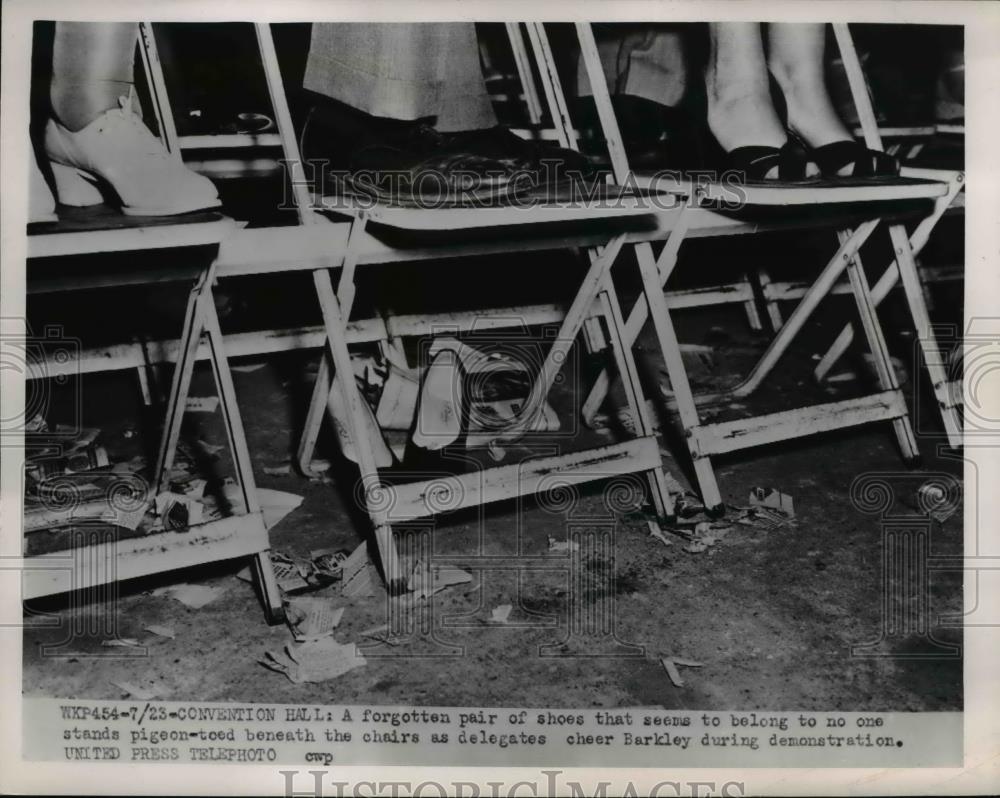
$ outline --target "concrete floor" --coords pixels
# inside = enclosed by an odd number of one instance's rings
[[[297,685],[258,664],[259,657],[291,640],[287,627],[268,627],[251,585],[235,577],[243,563],[230,562],[122,585],[115,612],[118,635],[147,643],[142,657],[98,656],[120,651],[100,647],[101,635],[78,637],[58,656],[41,656],[39,647],[65,639],[65,622],[103,611],[101,607],[72,608],[55,598],[32,606],[59,615],[64,628],[29,627],[24,634],[24,691],[26,695],[113,699],[125,696],[111,681],[158,687],[163,696],[177,700],[573,707],[655,706],[713,710],[951,710],[962,708],[962,658],[900,657],[928,651],[927,641],[913,634],[890,637],[875,651],[883,656],[852,656],[851,646],[879,639],[883,623],[883,532],[879,518],[856,509],[848,498],[851,482],[862,473],[881,473],[897,495],[896,511],[914,516],[916,489],[929,471],[961,475],[961,460],[933,457],[936,438],[921,441],[928,460],[922,471],[907,472],[902,466],[887,424],[747,451],[717,464],[725,501],[744,505],[751,486],[771,486],[793,496],[799,524],[770,531],[737,525],[718,545],[701,554],[686,553],[680,540],[668,547],[649,536],[644,524],[609,512],[600,484],[582,492],[569,519],[613,531],[613,547],[586,552],[581,564],[590,577],[581,591],[571,589],[565,568],[517,573],[518,556],[545,556],[549,537],[566,538],[567,512],[534,502],[494,504],[481,518],[470,512],[439,519],[433,538],[434,556],[470,570],[474,581],[435,595],[429,633],[416,634],[392,647],[359,636],[385,620],[385,594],[350,602],[335,637],[363,645],[368,663],[331,682]],[[275,548],[301,557],[317,547],[353,548],[360,542],[341,491],[348,477],[327,485],[297,476],[268,476],[262,469],[288,460],[302,411],[301,388],[290,375],[302,362],[278,356],[260,370],[235,374],[258,485],[301,494],[305,501],[270,532]],[[137,413],[131,374],[86,377],[85,397],[100,389],[111,401],[87,405],[87,423],[101,425],[111,449]],[[929,580],[928,624],[937,640],[960,645],[961,628],[941,625],[941,616],[963,611],[961,573],[933,572]],[[206,583],[224,589],[221,597],[197,611],[150,590],[175,581]],[[931,528],[931,553],[959,555],[962,543],[962,508]],[[570,635],[570,621],[595,610],[612,619],[616,637]],[[668,654],[699,661],[705,667],[684,670],[685,686],[673,687],[658,661]],[[222,432],[207,417],[196,419],[198,437],[222,444]],[[494,606],[514,605],[508,625],[484,623]],[[176,639],[157,638],[142,630],[152,623],[171,626]],[[196,375],[195,393],[208,393],[212,381],[206,368]],[[686,485],[683,469],[669,457],[664,464]],[[482,556],[496,557],[503,568],[483,568]],[[784,392],[802,391],[801,383],[788,382]]]

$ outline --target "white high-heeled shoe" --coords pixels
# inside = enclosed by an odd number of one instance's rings
[[[53,119],[49,120],[45,133],[45,150],[52,164],[58,198],[61,203],[75,206],[95,204],[103,189],[112,189],[125,215],[152,216],[174,215],[218,207],[221,203],[211,181],[187,168],[180,160],[173,157],[133,111],[130,96],[121,96],[118,108],[108,110],[80,131],[72,132]]]
[[[36,161],[34,153],[29,144],[30,152],[28,198],[28,222],[33,223],[57,221],[58,218],[55,213],[55,201],[51,191],[42,174]]]

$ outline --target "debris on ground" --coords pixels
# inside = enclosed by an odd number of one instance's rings
[[[851,370],[845,371],[829,375],[824,378],[824,383],[837,383],[852,382],[858,379],[857,373]]]
[[[269,530],[287,515],[300,506],[303,501],[303,497],[292,493],[265,488],[257,488],[257,497],[262,513],[265,526]]]
[[[795,515],[792,497],[772,488],[756,487],[750,490],[749,501],[750,507],[762,507],[777,510],[784,514],[788,519],[794,519]]]
[[[171,481],[171,490],[192,499],[202,501],[207,483],[205,479],[198,478],[190,475],[187,475],[180,479]]]
[[[703,663],[674,656],[661,657],[661,663],[674,686],[678,687],[682,687],[684,683],[677,666],[695,668],[699,668],[703,667]]]
[[[291,474],[291,464],[287,462],[276,466],[263,466],[262,470],[265,475],[272,476],[287,476]]]
[[[309,559],[291,556],[278,550],[271,550],[270,557],[276,581],[283,593],[293,595],[320,590],[340,580],[342,575],[342,564],[348,558],[344,552],[327,549],[312,551]],[[237,573],[236,577],[249,583],[253,580],[252,569],[248,566]]]
[[[152,596],[169,596],[192,609],[200,609],[215,600],[225,592],[222,588],[212,586],[184,583],[157,588],[152,592]]]
[[[309,570],[308,561],[293,558],[279,551],[271,550],[270,557],[276,581],[280,590],[285,593],[293,594],[297,592],[308,590],[310,586],[305,577]]]
[[[503,604],[492,609],[491,613],[490,622],[502,624],[506,624],[513,608],[511,604]]]
[[[216,396],[189,396],[186,401],[184,409],[188,412],[196,412],[213,413],[217,410],[220,399]]]
[[[136,648],[141,646],[138,640],[131,638],[113,638],[111,639],[104,640],[100,643],[102,647],[115,647]]]
[[[310,551],[310,558],[313,570],[313,581],[329,584],[342,579],[343,571],[343,563],[348,559],[348,553],[342,550],[336,550],[327,548]]]
[[[550,552],[561,553],[568,553],[580,550],[578,541],[562,540],[558,540],[550,535],[548,538],[548,547]]]
[[[690,553],[701,553],[714,546],[726,536],[732,529],[732,525],[716,524],[705,522],[700,522],[695,525],[689,544],[684,547],[684,551]]]
[[[176,639],[175,630],[171,627],[160,625],[150,625],[145,627],[144,626],[144,631],[148,631],[157,636],[172,639]]]
[[[651,525],[649,531],[651,536],[655,539],[667,546],[672,546],[673,542],[666,537],[662,530],[655,526]]]
[[[340,644],[332,636],[299,644],[287,644],[280,652],[267,651],[259,662],[267,668],[286,675],[294,683],[317,683],[336,678],[357,667],[365,665],[366,661],[354,643]]]
[[[296,641],[303,642],[330,636],[341,621],[345,608],[337,605],[336,599],[328,597],[302,596],[291,598],[285,602],[286,620]]]
[[[263,368],[267,364],[263,362],[259,362],[257,363],[234,365],[230,366],[230,371],[240,373],[250,373]]]
[[[683,687],[684,683],[676,666],[672,660],[668,658],[661,658],[661,663],[665,670],[670,680],[675,687]]]
[[[343,562],[341,567],[342,575],[342,584],[341,591],[342,595],[349,598],[368,597],[375,595],[378,582],[378,573],[368,555],[366,542],[362,542]]]
[[[203,523],[204,507],[201,501],[188,495],[169,491],[156,495],[154,502],[156,515],[162,520],[163,528],[170,531],[185,532],[191,527]]]
[[[409,580],[412,599],[417,600],[424,599],[445,589],[455,585],[468,583],[472,581],[472,575],[465,571],[454,567],[444,567],[418,561],[414,565]]]

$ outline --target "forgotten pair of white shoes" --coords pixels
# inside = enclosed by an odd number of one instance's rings
[[[413,424],[411,441],[417,446],[434,452],[452,444],[461,436],[465,405],[463,373],[480,377],[494,371],[528,371],[524,365],[510,358],[483,353],[451,337],[441,337],[435,341],[428,352],[431,362],[423,374],[405,365],[405,359],[390,356],[390,373],[385,383],[377,414],[362,397],[358,396],[363,425],[362,435],[368,441],[377,469],[392,466],[393,456],[382,434],[382,429],[408,430]],[[501,400],[484,403],[470,410],[466,444],[471,448],[487,447],[498,441],[516,440],[527,432],[557,431],[560,427],[559,419],[548,402],[544,401],[531,412],[524,407],[524,400]],[[328,398],[328,407],[343,455],[358,463],[358,453],[351,430],[350,416],[339,386],[335,385]]]
[[[98,204],[108,199],[120,206],[123,214],[139,216],[165,216],[215,208],[221,205],[216,189],[210,180],[191,171],[178,159],[172,156],[133,111],[131,96],[121,96],[118,107],[107,111],[81,130],[72,132],[51,118],[45,130],[45,151],[51,163],[59,203],[77,207]],[[35,173],[40,180],[41,174],[34,166],[31,187],[35,188]],[[38,207],[41,212],[46,204],[41,195]]]

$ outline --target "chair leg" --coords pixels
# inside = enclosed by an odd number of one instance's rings
[[[163,490],[173,464],[198,349],[203,331],[202,315],[199,308],[201,295],[205,292],[214,276],[214,267],[209,267],[197,280],[189,295],[182,334],[179,343],[178,357],[174,370],[153,483],[157,494]]]
[[[865,334],[874,363],[879,384],[883,391],[899,391],[899,384],[892,365],[888,349],[881,326],[878,319],[870,289],[859,255],[855,254],[848,262],[847,271],[857,306],[862,328]],[[908,416],[893,419],[893,426],[905,463],[912,465],[919,461],[919,452],[913,430]],[[848,231],[842,231],[837,234],[842,244],[851,236]]]
[[[664,358],[682,425],[688,436],[700,426],[700,420],[681,354],[677,337],[662,289],[661,274],[653,260],[651,247],[641,245],[636,247],[636,252],[646,303],[639,302],[636,307],[646,307],[652,318],[660,349]],[[706,510],[711,514],[720,514],[724,507],[710,458],[706,456],[695,456],[693,460],[697,480]]]
[[[956,408],[949,400],[948,377],[938,355],[933,329],[923,296],[921,284],[909,239],[901,223],[889,226],[889,232],[899,268],[899,273],[915,328],[918,342],[938,403],[949,442],[952,447],[962,446],[962,421]]]
[[[778,302],[770,296],[771,288],[770,290],[771,281],[769,272],[764,269],[758,269],[758,276],[759,283],[764,300],[765,307],[770,321],[773,332],[777,333],[782,327],[784,322]]]
[[[331,386],[331,381],[329,363],[329,355],[325,348],[320,352],[320,360],[302,434],[297,451],[296,457],[300,470],[304,475],[312,477],[321,475],[312,466],[313,457],[325,412],[327,408],[327,399]]]
[[[402,570],[388,518],[388,508],[381,507],[380,496],[386,489],[380,481],[373,452],[366,431],[365,421],[360,404],[364,399],[360,395],[354,379],[350,356],[344,337],[346,321],[341,312],[341,307],[332,285],[328,269],[319,269],[314,272],[314,283],[322,311],[327,338],[335,372],[334,389],[342,391],[344,405],[347,409],[360,472],[361,496],[373,525],[387,587],[392,596],[407,591],[407,582]]]
[[[759,331],[763,329],[763,324],[760,316],[755,298],[751,298],[743,302],[744,309],[750,329],[754,331]],[[743,281],[744,290],[752,292],[752,284],[749,274],[744,274]]]
[[[624,388],[628,404],[634,420],[637,435],[643,437],[653,435],[653,426],[649,417],[639,376],[631,346],[623,339],[624,323],[616,290],[609,276],[601,298],[608,324],[608,332],[618,369]],[[669,492],[662,470],[658,468],[648,472],[650,498],[657,516],[671,524],[675,519],[674,502]],[[650,520],[651,531],[658,531],[660,525]]]

